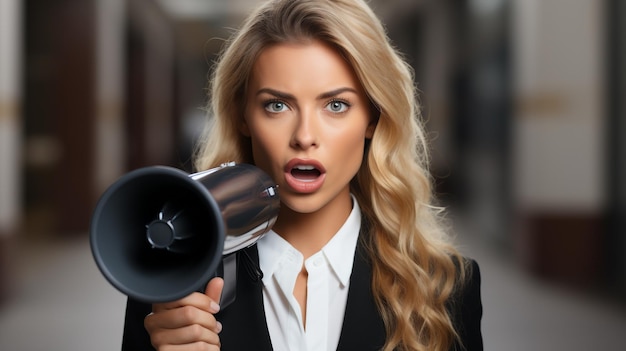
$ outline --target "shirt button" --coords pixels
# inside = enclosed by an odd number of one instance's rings
[[[314,263],[315,268],[316,267],[320,267],[322,264],[322,258],[316,258],[313,263]]]

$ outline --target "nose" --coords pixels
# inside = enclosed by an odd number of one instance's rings
[[[291,140],[291,147],[297,148],[305,150],[319,145],[318,136],[319,131],[317,117],[315,112],[311,110],[301,110],[298,114]]]

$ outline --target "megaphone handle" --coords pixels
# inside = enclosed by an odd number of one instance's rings
[[[237,257],[238,253],[236,251],[235,253],[228,255],[223,258],[223,273],[224,285],[220,301],[220,309],[223,310],[235,300],[236,296],[237,264]]]

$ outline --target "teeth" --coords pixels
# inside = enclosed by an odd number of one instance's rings
[[[313,170],[316,168],[310,165],[298,165],[294,167],[295,169],[303,171],[308,171]]]

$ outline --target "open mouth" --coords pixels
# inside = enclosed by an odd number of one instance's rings
[[[323,165],[318,161],[311,159],[302,159],[294,158],[286,164],[284,171],[285,173],[285,182],[287,187],[297,193],[306,194],[314,193],[315,192],[322,188],[326,178],[326,171]]]
[[[292,168],[290,172],[293,177],[298,180],[303,181],[313,181],[319,177],[322,174],[320,170],[315,167],[311,165],[297,165]]]

